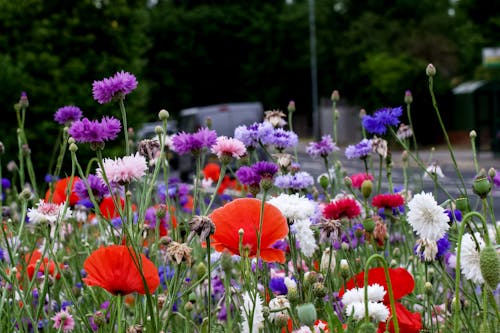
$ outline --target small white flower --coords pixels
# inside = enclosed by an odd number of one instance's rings
[[[284,296],[280,295],[270,300],[269,305],[270,310],[284,309],[282,311],[272,312],[270,313],[269,318],[273,323],[278,317],[283,316],[288,316],[288,312],[285,308],[290,308],[290,301]]]
[[[431,193],[425,193],[424,192],[415,195],[412,200],[408,202],[409,211],[407,216],[408,222],[412,227],[413,229],[420,237],[433,241],[437,241],[442,238],[449,228],[448,223],[449,219],[444,209],[438,205]]]
[[[315,213],[316,207],[315,203],[305,197],[298,194],[294,194],[290,195],[284,193],[272,198],[267,202],[277,207],[285,217],[289,220],[294,221],[307,219]]]
[[[297,290],[297,285],[296,281],[288,277],[285,277],[284,279],[284,283],[288,290],[288,291],[293,290]]]
[[[310,227],[311,223],[309,219],[302,219],[300,220],[296,220],[292,226],[292,231],[294,231],[296,237],[299,242],[301,251],[306,257],[310,258],[318,247],[314,236],[313,232]]]
[[[247,290],[242,294],[243,299],[243,303],[240,308],[242,314],[243,320],[241,324],[241,328],[243,333],[259,333],[260,327],[261,329],[263,325],[264,319],[262,308],[263,308],[262,303],[263,304],[262,300],[259,294],[257,292],[254,299]],[[253,312],[253,316],[251,319],[250,317]],[[251,330],[249,329],[251,324]]]
[[[345,292],[342,298],[342,303],[345,305],[352,304],[358,302],[364,302],[364,288],[359,288],[355,287],[355,288],[350,289]],[[386,293],[384,287],[376,283],[368,286],[368,300],[374,302],[378,302],[382,301]]]
[[[416,243],[417,247],[416,247],[415,251],[419,256],[423,256],[424,260],[428,262],[434,261],[436,256],[438,252],[437,242],[432,240],[424,239],[419,239]]]
[[[484,241],[478,232],[474,234],[476,240],[475,241],[471,234],[463,234],[461,245],[460,266],[462,273],[465,277],[467,279],[477,284],[481,284],[485,282],[481,272],[480,265],[480,252],[485,246]],[[479,249],[476,245],[476,241],[479,247]]]
[[[389,316],[389,310],[386,305],[382,303],[374,302],[368,302],[368,313],[370,318],[372,318],[378,322],[385,322]],[[347,316],[351,316],[355,319],[359,321],[365,318],[365,306],[363,302],[355,302],[357,303],[350,304],[345,307],[345,312]]]
[[[335,251],[331,252],[330,248],[326,248],[323,252],[321,259],[320,266],[320,271],[324,273],[328,272],[328,269],[332,274],[334,271],[336,266],[336,262]]]
[[[72,217],[72,211],[68,207],[64,212],[64,204],[56,204],[43,201],[45,200],[40,200],[36,208],[29,208],[27,214],[30,222],[35,224],[44,223],[48,223],[53,224],[60,219],[62,221]]]
[[[426,168],[426,171],[423,176],[425,178],[430,178],[429,175],[430,173],[432,176],[436,176],[440,178],[444,178],[445,176],[442,171],[442,170],[439,165],[438,165],[434,162]]]

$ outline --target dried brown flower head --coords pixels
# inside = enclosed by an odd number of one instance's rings
[[[341,234],[342,230],[341,231],[342,225],[341,220],[331,219],[322,218],[318,226],[320,230],[320,238],[319,243],[328,242],[332,242],[340,239]]]
[[[202,216],[196,215],[188,221],[189,227],[192,233],[190,234],[189,239],[190,241],[193,234],[198,234],[201,240],[206,240],[206,238],[215,232],[215,225],[212,221],[208,216]]]
[[[276,110],[271,110],[265,111],[265,121],[267,121],[273,125],[273,127],[283,127],[286,123],[287,122],[283,119],[287,116],[280,110],[274,109]]]
[[[189,265],[191,265],[192,259],[191,253],[193,249],[184,243],[180,243],[173,241],[171,241],[167,247],[166,253],[167,257],[170,261],[174,261],[178,264],[185,262]]]

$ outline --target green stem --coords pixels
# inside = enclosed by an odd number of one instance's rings
[[[411,129],[413,134],[412,136],[414,147],[415,152],[417,159],[419,159],[417,142],[414,128],[413,127],[411,115],[410,108],[411,108],[410,103],[407,103],[407,115],[409,123],[409,125]]]
[[[293,111],[288,110],[290,111],[288,111],[289,124],[289,128],[292,133],[293,131]],[[294,148],[294,152],[295,162],[298,162],[298,158],[297,145],[295,145]]]
[[[472,152],[473,153],[473,157],[476,174],[479,173],[479,167],[477,159],[476,145],[475,142],[475,136],[470,136]]]
[[[123,98],[120,98],[119,101],[120,110],[121,110],[123,124],[125,141],[125,147],[126,155],[128,156],[130,153],[130,148],[128,134],[128,128],[127,121],[126,110],[124,104]]]
[[[379,194],[381,189],[381,185],[382,173],[383,160],[382,156],[379,155],[379,169],[377,185],[377,194]]]
[[[217,194],[221,184],[226,172],[227,167],[225,163],[223,163],[221,169],[218,181],[215,188],[214,192],[211,197],[211,199],[208,205],[205,209],[204,215],[207,215],[209,210],[213,203]]]
[[[208,282],[208,292],[207,299],[208,307],[207,305],[208,317],[208,332],[210,333],[211,331],[211,305],[212,301],[211,296],[211,267],[210,246],[210,236],[206,238],[207,258],[207,265],[208,273],[207,271],[208,277],[207,276]]]

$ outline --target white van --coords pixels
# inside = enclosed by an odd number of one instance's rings
[[[207,127],[207,119],[210,119],[211,129],[216,131],[218,136],[224,136],[233,137],[235,128],[241,125],[249,125],[255,122],[262,122],[264,113],[262,104],[259,102],[246,102],[244,103],[233,103],[212,105],[208,106],[196,107],[181,110],[178,120],[178,125],[179,131],[183,131],[188,133],[192,133],[202,127]],[[179,166],[180,176],[182,180],[187,180],[189,176],[194,173],[195,166],[193,157],[189,155],[180,156]]]

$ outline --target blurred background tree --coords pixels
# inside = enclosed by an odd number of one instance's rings
[[[182,108],[207,104],[259,100],[269,109],[278,108],[285,109],[290,99],[296,101],[300,134],[311,134],[311,105],[308,0],[83,0],[79,1],[33,0],[16,1],[0,0],[0,70],[2,81],[0,92],[0,108],[3,118],[0,129],[10,159],[17,148],[15,137],[15,115],[12,107],[21,91],[27,91],[31,104],[27,118],[33,155],[43,164],[48,164],[47,144],[58,133],[52,115],[60,106],[74,104],[80,106],[88,118],[95,118],[104,114],[119,116],[117,105],[100,106],[92,99],[91,84],[122,69],[137,75],[140,86],[126,100],[131,126],[138,128],[143,121],[156,119],[157,111],[165,107],[175,117]],[[427,125],[427,119],[432,112],[425,73],[426,63],[433,62],[437,68],[436,89],[445,118],[451,116],[449,98],[451,88],[466,80],[498,78],[498,71],[481,67],[481,48],[498,45],[500,25],[500,0],[389,0],[382,3],[377,0],[315,0],[319,96],[328,98],[333,89],[339,89],[342,99],[371,111],[379,107],[402,105],[405,89],[412,90],[415,102],[413,106],[415,130]],[[435,137],[418,137],[424,143],[431,143]]]

